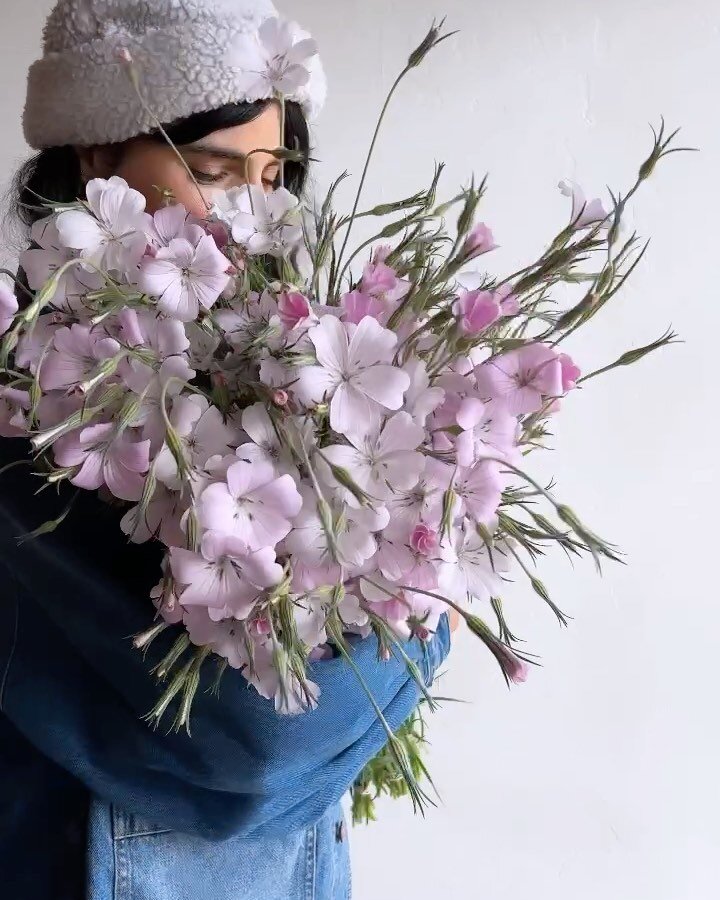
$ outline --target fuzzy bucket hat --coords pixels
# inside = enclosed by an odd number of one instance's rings
[[[311,122],[324,104],[327,85],[315,42],[294,23],[280,18],[271,0],[59,0],[44,27],[43,56],[30,67],[23,125],[27,144],[36,149],[70,144],[86,146],[123,141],[155,129],[154,119],[142,106],[126,69],[130,57],[139,76],[141,93],[149,109],[163,124],[230,103],[260,100],[283,94],[286,99],[298,102]]]

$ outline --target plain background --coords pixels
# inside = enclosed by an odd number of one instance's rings
[[[703,151],[669,157],[632,205],[628,223],[653,242],[629,289],[572,343],[572,354],[587,372],[673,327],[685,341],[632,369],[615,372],[570,397],[555,424],[555,451],[534,462],[534,473],[558,478],[558,491],[594,528],[626,550],[628,566],[609,565],[600,579],[589,562],[571,569],[562,555],[545,560],[540,573],[557,603],[574,619],[566,632],[520,579],[505,597],[510,623],[544,662],[525,685],[508,692],[493,664],[466,633],[459,636],[440,690],[470,703],[447,705],[431,723],[431,770],[444,802],[422,821],[403,802],[383,804],[380,823],[352,832],[356,900],[471,898],[482,900],[714,900],[720,880],[720,803],[717,650],[720,621],[718,581],[717,386],[720,368],[714,336],[718,327],[720,8],[715,0],[510,0],[504,3],[454,0],[289,0],[284,7],[319,39],[330,81],[330,99],[316,132],[319,183],[324,186],[344,167],[358,176],[375,118],[389,85],[436,15],[448,14],[448,27],[462,29],[409,78],[393,106],[371,173],[367,201],[401,197],[427,185],[435,159],[448,162],[443,189],[448,198],[474,173],[491,175],[482,213],[502,247],[483,262],[501,274],[533,259],[568,216],[567,201],[556,191],[559,178],[574,177],[593,197],[609,186],[626,189],[651,145],[650,122],[683,127],[682,141]],[[4,0],[0,47],[1,169],[8,174],[25,154],[19,123],[26,67],[38,51],[41,24],[50,2]]]

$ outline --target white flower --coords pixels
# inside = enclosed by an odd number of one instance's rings
[[[261,255],[286,256],[293,251],[302,240],[301,209],[298,199],[283,187],[267,193],[258,185],[245,185],[232,189],[217,201],[211,212],[217,218],[224,222],[231,228],[233,240],[244,247],[250,255]]]
[[[452,598],[457,602],[467,595],[482,601],[488,600],[498,595],[502,582],[499,574],[509,571],[508,555],[498,543],[490,551],[473,525],[464,528],[456,530],[454,541],[455,559],[442,563],[439,572],[439,593]]]
[[[60,213],[57,218],[57,227],[63,246],[80,252],[80,256],[91,269],[97,268],[127,274],[138,265],[147,245],[145,230],[148,226],[149,217],[145,212],[146,199],[142,194],[130,188],[125,180],[117,176],[113,176],[108,180],[97,178],[88,182],[86,189],[87,209],[71,209]]]
[[[404,364],[402,368],[410,378],[410,385],[405,397],[404,410],[408,412],[418,424],[424,426],[428,416],[442,403],[445,397],[445,391],[440,387],[430,387],[430,381],[425,363],[416,357],[413,357]]]
[[[588,202],[582,189],[575,181],[563,180],[557,184],[562,194],[572,198],[571,225],[576,230],[581,230],[597,223],[604,222],[602,228],[609,228],[612,223],[603,221],[609,217],[600,199],[596,198]]]
[[[349,436],[352,432],[369,430],[377,422],[382,409],[397,410],[402,406],[404,394],[410,384],[410,376],[392,363],[393,355],[397,340],[396,336],[371,317],[364,318],[357,326],[343,323],[333,316],[323,316],[319,324],[307,333],[315,348],[318,365],[299,368],[294,389],[300,401],[310,406],[330,398],[330,424],[335,431]]]
[[[231,51],[228,61],[247,74],[243,91],[249,101],[271,97],[276,92],[287,96],[293,94],[306,85],[310,78],[310,69],[308,64],[318,53],[317,43],[295,23],[278,17],[270,17],[263,22],[257,32],[257,37],[241,37]]]

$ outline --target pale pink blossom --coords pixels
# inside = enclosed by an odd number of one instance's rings
[[[510,283],[505,283],[496,288],[493,292],[496,300],[498,301],[501,315],[507,317],[516,315],[520,310],[520,306],[519,301],[513,291],[513,287]]]
[[[244,456],[228,468],[226,482],[212,484],[203,491],[199,503],[199,520],[204,528],[234,536],[244,541],[253,551],[268,546],[273,547],[290,532],[293,518],[300,512],[302,500],[291,475],[276,476],[273,466],[259,455],[251,455],[246,444],[243,450]]]
[[[399,638],[408,639],[414,634],[418,625],[422,624],[429,636],[438,626],[441,615],[447,610],[447,605],[442,601],[417,592],[401,588],[385,579],[379,572],[360,580],[361,590],[368,608],[377,615],[384,619]]]
[[[494,358],[475,368],[478,391],[482,396],[502,402],[512,415],[521,416],[541,410],[545,399],[557,398],[563,394],[561,366],[558,354],[551,348],[545,345],[532,343]]]
[[[129,424],[141,428],[143,438],[151,441],[151,454],[155,456],[165,440],[166,428],[162,405],[164,395],[166,406],[185,389],[187,384],[194,378],[195,373],[183,356],[170,356],[156,369],[133,358],[122,368],[122,379],[126,386],[137,395],[139,403],[136,413]]]
[[[498,463],[488,460],[482,459],[467,469],[459,469],[453,487],[456,494],[462,503],[462,507],[474,522],[486,524],[492,520],[499,506],[505,484],[500,474]]]
[[[39,291],[58,270],[71,259],[75,258],[76,254],[63,245],[57,227],[57,214],[34,222],[31,231],[31,239],[36,246],[31,247],[20,254],[19,263],[26,275],[28,284],[32,291]],[[64,310],[70,310],[82,316],[87,302],[85,298],[88,292],[100,289],[104,283],[103,277],[98,272],[89,270],[78,264],[69,267],[59,279],[52,298],[52,306]]]
[[[126,308],[119,312],[117,317],[119,325],[117,338],[129,347],[142,347],[153,350],[161,361],[168,357],[185,353],[191,345],[182,322],[159,315],[154,310]]]
[[[233,240],[244,248],[250,256],[267,254],[277,257],[289,256],[304,239],[300,217],[300,205],[298,199],[286,189],[282,187],[268,193],[259,185],[244,185],[233,189],[217,201],[212,211],[214,216],[224,222],[231,230]]]
[[[292,474],[296,472],[296,467],[291,453],[281,440],[273,421],[263,403],[256,403],[243,410],[241,420],[243,429],[255,446],[262,450],[262,458],[271,463],[279,474]],[[312,424],[308,422],[306,426],[302,428],[303,440],[308,448],[312,443]]]
[[[170,549],[171,569],[176,582],[183,587],[180,596],[180,601],[184,607],[196,605],[207,607],[211,619],[217,620],[231,616],[237,619],[245,619],[250,614],[261,592],[279,583],[283,575],[283,568],[277,563],[274,550],[268,547],[252,552],[239,538],[210,531],[202,537],[200,554],[176,547]]]
[[[450,487],[454,471],[452,466],[431,457],[426,460],[425,467],[416,484],[406,491],[395,491],[387,503],[392,522],[404,527],[407,534],[417,522],[421,521],[436,529],[439,527],[442,513],[444,496]]]
[[[139,286],[142,291],[158,300],[158,309],[182,322],[191,322],[197,318],[201,308],[206,310],[212,308],[229,281],[227,270],[230,262],[218,249],[211,236],[203,235],[195,245],[185,238],[172,239],[168,246],[160,249],[155,257],[145,257],[140,268]]]
[[[347,435],[354,431],[365,430],[377,419],[382,409],[397,410],[402,406],[404,394],[411,382],[407,373],[391,364],[397,340],[396,336],[369,317],[364,318],[358,326],[345,325],[332,316],[324,316],[318,325],[310,330],[309,336],[315,348],[318,365],[299,368],[295,391],[303,403],[310,404],[330,400],[330,424],[335,431]]]
[[[398,491],[405,491],[416,485],[425,465],[425,456],[417,450],[425,436],[423,428],[413,421],[408,413],[400,412],[390,418],[381,428],[361,435],[359,431],[349,436],[350,445],[332,445],[322,450],[322,458],[331,464],[345,470],[356,484],[365,492],[377,500],[386,500]],[[344,489],[347,502],[354,506],[358,506],[358,500],[348,491]],[[329,471],[326,476],[330,485],[334,484],[333,476]]]
[[[68,391],[77,387],[88,379],[97,369],[101,362],[114,356],[120,349],[118,342],[106,336],[102,329],[79,324],[75,324],[69,328],[65,327],[55,331],[52,345],[42,363],[40,378],[40,383],[43,390],[61,390]]]
[[[186,535],[181,524],[190,503],[183,493],[172,490],[158,480],[152,497],[143,515],[140,505],[131,508],[121,520],[120,527],[132,543],[145,543],[155,537],[168,547],[184,546],[186,542]]]
[[[187,461],[193,469],[202,468],[208,460],[215,456],[225,454],[232,447],[236,436],[231,427],[225,424],[220,410],[201,395],[191,394],[176,397],[169,417]],[[158,479],[176,490],[181,484],[175,458],[166,443],[160,451],[155,462],[155,473]]]
[[[150,441],[137,441],[127,429],[118,437],[116,426],[112,422],[90,426],[57,441],[54,447],[55,462],[61,467],[80,467],[78,472],[69,480],[76,486],[90,490],[97,490],[104,484],[116,498],[132,501],[138,501],[142,494],[145,474],[149,467]]]

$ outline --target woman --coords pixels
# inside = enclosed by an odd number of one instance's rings
[[[356,677],[340,657],[313,663],[312,677],[323,690],[319,710],[295,717],[280,716],[233,671],[225,678],[219,699],[202,692],[196,697],[193,738],[151,730],[140,718],[157,700],[157,686],[147,672],[169,645],[157,646],[144,660],[127,639],[148,626],[148,588],[156,582],[162,547],[151,544],[129,547],[119,530],[117,512],[86,491],[80,493],[70,516],[54,532],[18,545],[15,538],[58,516],[68,502],[64,490],[36,492],[38,483],[26,464],[29,447],[23,440],[0,439],[0,466],[6,468],[0,487],[0,881],[12,900],[256,900],[333,900],[350,896],[347,838],[339,801],[358,773],[384,744],[384,730]],[[74,200],[89,178],[120,175],[145,195],[149,212],[158,209],[168,191],[200,217],[214,192],[250,181],[269,190],[278,183],[278,163],[271,154],[250,152],[285,143],[310,155],[307,124],[324,100],[324,77],[316,56],[310,63],[310,77],[290,89],[283,130],[280,106],[258,80],[256,56],[236,49],[261,46],[278,28],[261,24],[276,13],[267,0],[60,0],[46,25],[44,57],[31,68],[24,123],[27,141],[40,152],[18,175],[18,204],[26,225],[39,217],[37,195],[58,202]],[[391,727],[398,728],[418,702],[419,690],[397,659],[379,666],[374,638],[354,644],[354,658]],[[449,647],[446,617],[423,653],[414,642],[404,648],[419,664],[428,685]],[[295,193],[303,191],[305,167],[288,162],[284,180]],[[141,105],[125,70],[129,54],[136,62],[144,101]],[[154,111],[183,157],[182,161],[158,131]]]

